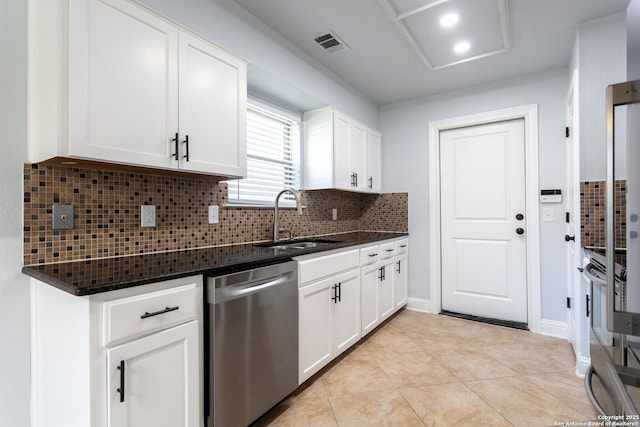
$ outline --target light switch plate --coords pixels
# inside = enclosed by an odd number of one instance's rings
[[[152,205],[141,205],[141,227],[156,227],[156,206]]]
[[[333,208],[332,211],[332,220],[337,220],[337,208]]]
[[[210,205],[212,206],[208,206],[208,223],[211,224],[217,224],[219,221],[219,207],[216,205]]]
[[[52,227],[54,230],[69,229],[74,229],[74,212],[73,205],[66,205],[54,204],[52,210]]]

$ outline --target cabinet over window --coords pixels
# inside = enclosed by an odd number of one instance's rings
[[[304,162],[304,181],[305,189],[337,189],[361,192],[381,193],[381,134],[374,130],[370,129],[344,114],[328,107],[304,113],[304,145],[305,149]]]

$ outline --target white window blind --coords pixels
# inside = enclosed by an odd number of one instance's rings
[[[300,130],[298,121],[254,105],[249,105],[247,111],[247,179],[228,181],[229,204],[246,205],[272,205],[278,192],[285,188],[300,189]],[[288,193],[281,198],[281,206],[294,205],[293,199]]]

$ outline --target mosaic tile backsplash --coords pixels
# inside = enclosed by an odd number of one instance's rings
[[[55,165],[24,165],[24,265],[168,251],[182,249],[198,248],[273,239],[273,209],[260,209],[225,207],[227,200],[227,184],[201,177],[167,176],[133,172],[86,169]],[[302,203],[305,208],[301,217],[292,209],[280,209],[280,226],[292,231],[294,238],[362,230],[408,232],[408,193],[393,193],[380,195],[353,193],[330,190],[301,191]],[[74,230],[52,230],[52,204],[72,204],[74,208]],[[140,227],[140,205],[156,205],[156,227]],[[210,204],[220,206],[218,224],[207,224],[207,208]],[[338,209],[338,220],[332,220],[332,208]]]
[[[581,210],[581,241],[583,246],[587,246],[604,247],[606,236],[606,213],[605,208],[606,204],[605,185],[605,181],[580,182]],[[617,180],[615,184],[616,212],[616,222],[618,226],[616,230],[616,248],[626,248],[626,180]]]

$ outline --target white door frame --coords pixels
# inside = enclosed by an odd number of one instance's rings
[[[589,342],[590,326],[589,319],[586,315],[586,306],[582,303],[584,295],[590,294],[590,290],[579,268],[583,263],[583,254],[581,238],[580,193],[580,139],[579,116],[579,72],[576,67],[573,72],[565,104],[566,109],[572,108],[572,122],[567,124],[570,128],[573,147],[573,177],[568,177],[567,185],[573,185],[574,195],[573,200],[567,199],[567,204],[573,204],[572,212],[576,215],[573,219],[575,240],[574,241],[574,260],[567,259],[567,274],[573,275],[573,289],[568,289],[568,294],[571,298],[571,309],[566,310],[572,319],[567,319],[569,340],[574,346],[574,353],[576,357],[576,373],[580,378],[584,376],[590,364],[590,349]],[[575,329],[571,330],[572,320]],[[571,193],[567,190],[567,196]]]
[[[429,131],[430,227],[430,285],[431,311],[438,314],[441,310],[441,249],[440,160],[440,132],[445,130],[524,118],[525,134],[526,196],[525,227],[527,234],[526,248],[527,252],[527,292],[528,328],[533,332],[539,333],[541,328],[540,279],[540,237],[539,208],[538,119],[538,104],[522,106],[430,122]]]

